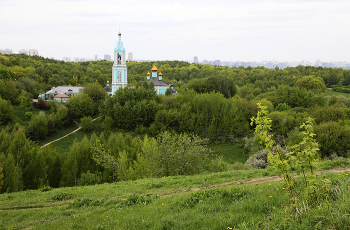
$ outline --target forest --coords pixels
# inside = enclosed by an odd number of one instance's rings
[[[77,63],[57,61],[45,57],[21,55],[0,55],[0,184],[2,193],[41,188],[47,186],[55,188],[59,187],[96,184],[110,182],[176,175],[190,175],[199,174],[204,171],[224,171],[229,169],[230,165],[219,158],[212,158],[206,144],[217,143],[233,143],[241,147],[250,156],[244,168],[266,168],[269,164],[265,149],[256,139],[254,132],[255,126],[250,125],[251,120],[259,110],[257,102],[267,107],[272,124],[271,128],[276,142],[284,146],[292,146],[302,141],[302,131],[298,129],[310,116],[315,120],[314,133],[320,149],[318,155],[319,159],[334,159],[348,156],[350,141],[350,70],[307,66],[289,67],[285,69],[267,69],[263,67],[231,67],[191,64],[183,61],[127,62],[129,87],[117,91],[112,98],[102,89],[111,78],[112,61],[93,61]],[[84,131],[89,132],[92,119],[98,118],[104,131],[99,135],[93,134],[73,143],[66,152],[60,153],[50,146],[40,148],[39,142],[78,121]],[[71,98],[66,104],[49,101],[32,102],[39,94],[47,91],[55,86],[84,86],[79,94]],[[141,84],[154,63],[163,74],[163,81],[173,85],[178,95],[156,95],[152,84]]]

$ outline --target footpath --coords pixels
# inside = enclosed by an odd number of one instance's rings
[[[40,148],[46,147],[47,146],[54,142],[58,141],[76,132],[82,128],[82,126],[80,126],[75,120],[76,125],[77,123],[78,128],[70,133],[68,133],[68,134],[57,139],[45,144],[46,145],[41,146]],[[98,117],[94,119],[90,122],[92,122],[98,119],[99,118],[101,117]]]

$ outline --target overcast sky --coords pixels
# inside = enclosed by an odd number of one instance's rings
[[[296,0],[292,1],[276,0],[267,1],[261,0],[181,0],[177,1],[155,0],[40,0],[0,0],[0,49],[8,48],[17,53],[21,49],[37,49],[40,56],[61,59],[65,57],[93,58],[97,53],[100,58],[105,54],[112,54],[118,37],[119,27],[126,52],[132,52],[135,59],[164,60],[192,60],[194,56],[198,56],[199,60],[248,61],[274,60],[281,61],[300,61],[304,60],[315,62],[317,58],[323,61],[350,61],[350,0]]]

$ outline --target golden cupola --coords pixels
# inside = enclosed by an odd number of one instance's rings
[[[152,72],[157,72],[157,69],[155,65],[154,65],[152,69],[151,68]]]

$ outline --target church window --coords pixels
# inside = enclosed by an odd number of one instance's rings
[[[117,74],[117,82],[121,82],[121,72],[118,71]]]
[[[118,64],[121,64],[121,54],[120,53],[116,54],[118,55],[117,58],[118,60]]]

